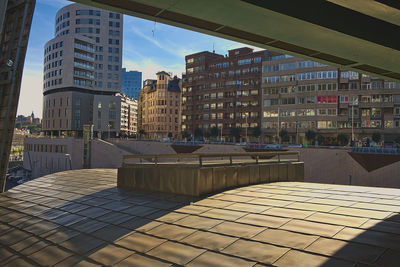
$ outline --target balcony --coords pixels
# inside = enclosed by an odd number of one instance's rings
[[[89,52],[95,52],[95,49],[94,48],[83,44],[75,43],[74,42],[74,47],[81,50]]]

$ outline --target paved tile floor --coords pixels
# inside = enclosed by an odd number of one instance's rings
[[[400,261],[400,189],[392,189],[307,183],[284,182],[253,185],[230,190],[203,198],[120,190],[116,186],[116,170],[106,169],[94,169],[62,172],[46,176],[24,184],[0,195],[0,265],[5,266],[193,266],[325,266],[398,266]]]

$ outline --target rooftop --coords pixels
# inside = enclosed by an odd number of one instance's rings
[[[117,171],[113,169],[92,169],[61,172],[45,176],[18,186],[0,196],[0,261],[6,266],[46,265],[51,266],[82,266],[101,265],[131,266],[139,262],[143,266],[169,266],[173,265],[204,266],[262,266],[270,264],[281,266],[385,266],[394,265],[400,257],[400,189],[393,189],[325,184],[290,182],[260,184],[237,188],[202,198],[195,198],[173,195],[120,190],[116,186]]]

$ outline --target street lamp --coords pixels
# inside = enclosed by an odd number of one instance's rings
[[[248,141],[248,122],[247,117],[248,119],[248,113],[245,113],[245,118],[246,124],[245,124],[246,126],[245,131],[246,129],[245,133],[246,137],[246,144]]]
[[[109,124],[107,124],[108,130],[108,139],[110,139],[110,129],[111,125]]]

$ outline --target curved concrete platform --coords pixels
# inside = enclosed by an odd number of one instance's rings
[[[393,189],[293,182],[280,182],[247,186],[227,191],[204,198],[121,190],[116,187],[117,173],[116,169],[94,169],[62,172],[42,177],[16,187],[0,196],[0,262],[5,266],[100,266],[181,266],[262,266],[271,264],[279,266],[371,266],[393,266],[400,255],[400,189]]]

